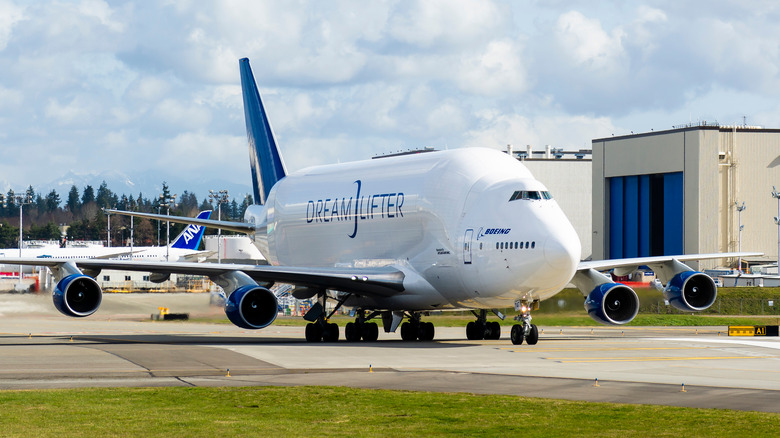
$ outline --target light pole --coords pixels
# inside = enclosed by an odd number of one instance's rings
[[[22,258],[23,228],[23,206],[28,205],[32,203],[32,194],[28,188],[24,196],[20,195],[15,195],[13,191],[11,191],[7,199],[5,195],[0,194],[0,201],[5,209],[8,201],[15,201],[15,203],[19,208],[19,257]],[[23,266],[19,265],[19,290],[21,290],[22,284],[22,272]]]
[[[170,207],[176,207],[176,203],[175,203],[177,195],[175,194],[166,196],[165,194],[160,194],[159,198],[161,206],[166,206],[167,210],[167,215],[170,216]],[[166,221],[166,261],[169,261],[170,233],[170,221]]]
[[[209,198],[211,202],[216,201],[218,208],[218,221],[221,221],[221,205],[228,202],[228,190],[220,190],[215,192],[214,190],[209,190]],[[218,263],[221,263],[221,228],[218,228]]]
[[[110,221],[111,215],[110,213],[106,213],[107,217],[107,247],[111,248],[111,225]],[[112,208],[116,208],[115,206]]]
[[[741,234],[744,227],[741,222],[741,214],[746,208],[744,201],[740,207],[739,202],[735,201],[736,208],[738,212],[739,223],[738,234],[738,252],[741,252]],[[739,271],[742,272],[741,265],[742,260],[740,254],[739,261]]]
[[[778,275],[780,275],[780,194],[773,185],[772,196],[778,200],[778,216],[774,217],[774,221],[778,227]]]

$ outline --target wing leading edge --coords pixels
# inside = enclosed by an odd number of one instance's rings
[[[213,279],[235,272],[242,272],[257,282],[284,283],[316,289],[330,289],[378,298],[392,296],[403,292],[405,274],[399,269],[391,266],[375,268],[318,268],[262,265],[166,262],[144,262],[121,260],[103,260],[88,259],[72,261],[82,271],[91,273],[103,270],[122,270],[169,274],[205,275]],[[3,263],[21,265],[44,266],[55,268],[64,265],[63,261],[34,258],[8,258]]]

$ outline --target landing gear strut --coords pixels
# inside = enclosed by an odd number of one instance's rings
[[[409,314],[409,321],[405,322],[401,324],[401,338],[405,341],[414,341],[419,339],[421,341],[432,341],[435,335],[435,329],[433,323],[420,321],[421,315],[419,312],[413,312]]]
[[[531,308],[530,304],[524,301],[520,307],[521,315],[515,316],[515,320],[522,321],[522,323],[513,325],[511,332],[511,340],[514,345],[518,345],[522,344],[524,339],[529,345],[535,345],[538,341],[538,330],[537,326],[531,323],[532,318],[530,314]]]
[[[487,310],[481,309],[478,314],[472,310],[472,313],[477,317],[476,321],[469,322],[466,327],[467,340],[480,340],[484,339],[489,340],[495,340],[500,339],[501,333],[501,329],[500,324],[496,321],[487,321]]]

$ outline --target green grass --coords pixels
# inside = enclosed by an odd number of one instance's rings
[[[582,402],[495,395],[479,395],[460,393],[436,393],[325,387],[252,387],[248,388],[131,388],[17,391],[0,391],[0,429],[3,437],[137,436],[174,437],[321,436],[506,436],[543,437],[600,436],[604,437],[653,436],[724,436],[776,436],[780,420],[780,414],[656,406]]]

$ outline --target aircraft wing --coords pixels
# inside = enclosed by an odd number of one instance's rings
[[[388,297],[405,291],[403,284],[405,274],[400,270],[393,267],[365,268],[323,268],[257,265],[202,263],[156,262],[145,262],[122,260],[104,260],[87,259],[68,261],[73,263],[80,269],[87,272],[93,272],[106,269],[113,270],[138,271],[164,274],[170,273],[207,276],[214,278],[233,272],[243,272],[254,280],[261,282],[277,282],[318,289],[329,289],[376,297]],[[66,263],[64,260],[28,258],[9,258],[2,262],[7,264],[41,266],[56,268]]]
[[[616,268],[637,268],[640,266],[655,266],[676,261],[683,262],[687,261],[713,259],[760,256],[764,253],[748,252],[734,252],[732,253],[694,254],[689,255],[659,256],[632,258],[590,261],[584,261],[579,264],[577,270],[582,271],[592,269],[599,271],[603,271]]]
[[[104,209],[105,213],[117,214],[127,216],[139,217],[148,219],[173,222],[173,223],[192,224],[214,228],[219,228],[236,232],[249,234],[253,234],[258,230],[254,224],[242,222],[222,221],[207,219],[201,219],[190,217],[163,215],[159,214],[135,212],[120,210],[108,209]]]

